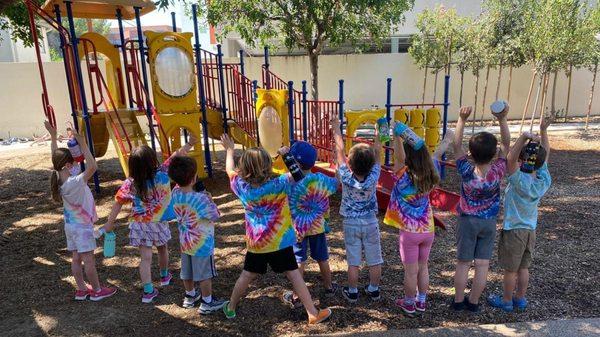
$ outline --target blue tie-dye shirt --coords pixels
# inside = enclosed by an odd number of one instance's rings
[[[539,201],[548,190],[551,184],[551,177],[545,162],[542,167],[536,171],[534,175],[522,172],[519,170],[508,177],[508,184],[505,191],[505,201],[504,206],[505,210],[503,227],[505,230],[520,229],[528,229],[535,230],[537,226],[538,210]]]
[[[338,173],[342,186],[342,197],[340,209],[340,214],[346,218],[367,218],[377,216],[378,207],[376,193],[377,185],[381,171],[381,167],[377,162],[367,176],[362,182],[357,180],[350,169],[346,164],[339,166]]]

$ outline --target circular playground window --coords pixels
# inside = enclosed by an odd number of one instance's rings
[[[166,94],[173,97],[182,97],[188,94],[193,89],[193,63],[189,56],[181,49],[177,47],[167,47],[158,52],[155,63],[155,71],[158,84],[161,90]]]

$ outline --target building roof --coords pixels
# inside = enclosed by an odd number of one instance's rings
[[[100,19],[115,19],[117,9],[121,9],[122,17],[125,20],[130,20],[135,18],[134,7],[140,7],[140,15],[147,14],[155,9],[154,1],[148,0],[71,0],[72,6],[73,16],[77,18]],[[50,13],[54,12],[54,6],[58,4],[62,15],[66,17],[66,7],[63,0],[46,0],[42,9]]]

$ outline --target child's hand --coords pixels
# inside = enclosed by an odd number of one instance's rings
[[[235,145],[232,139],[227,134],[224,134],[221,136],[221,140],[222,144],[226,151],[230,151],[229,150],[233,151]]]
[[[49,121],[45,120],[47,121],[44,121],[44,125],[46,129],[49,133],[51,136],[55,137],[57,133],[56,128],[51,125]]]
[[[76,130],[74,129],[72,129],[71,134],[72,132],[72,136],[76,139],[79,144],[83,144],[82,143],[84,140],[83,136]]]
[[[290,148],[286,146],[281,147],[278,151],[278,154],[283,156],[284,155],[290,151]]]
[[[472,112],[473,108],[470,106],[463,106],[465,107],[461,107],[459,111],[459,115],[460,119],[467,121],[468,119]]]
[[[188,140],[188,144],[192,145],[193,146],[199,142],[199,141],[194,134],[190,133],[187,135],[189,135]]]
[[[526,131],[524,133],[523,131],[523,136],[526,138],[535,142],[539,142],[540,140],[540,136],[536,134]]]
[[[545,115],[540,124],[540,130],[542,131],[546,131],[550,125],[554,122],[555,117],[556,116],[551,114],[549,115]]]
[[[331,119],[330,121],[331,127],[334,132],[340,131],[341,123],[338,117],[339,116],[334,115]]]

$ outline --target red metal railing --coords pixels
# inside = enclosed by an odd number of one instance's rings
[[[217,110],[222,108],[220,93],[219,69],[218,64],[218,55],[203,49],[201,49],[202,69],[204,85],[204,94],[206,101],[207,107]]]
[[[334,164],[335,159],[333,153],[333,136],[330,123],[330,120],[339,113],[339,101],[319,101],[307,100],[307,142],[311,143],[317,150],[317,160]]]
[[[240,72],[237,64],[224,64],[225,85],[227,89],[226,95],[227,99],[227,106],[230,113],[229,117],[235,121],[239,127],[243,130],[254,140],[258,140],[258,127],[255,107],[253,93],[253,82]]]

